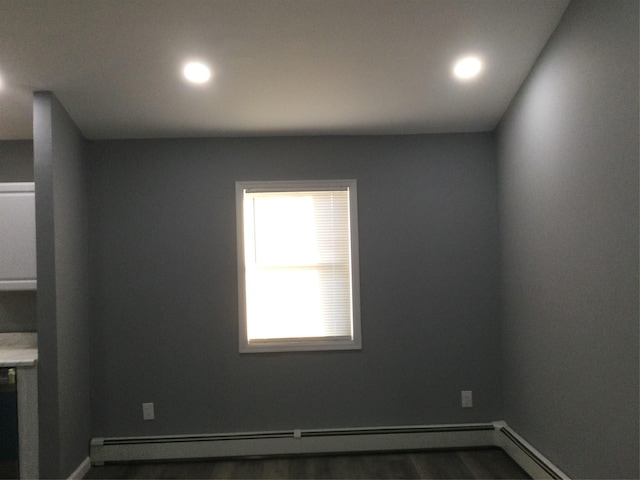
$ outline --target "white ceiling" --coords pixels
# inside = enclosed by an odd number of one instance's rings
[[[328,134],[386,134],[489,131],[495,127],[557,24],[570,0],[0,0],[0,74],[5,84],[0,93],[0,139],[26,139],[32,137],[31,99],[33,90],[53,90],[87,138],[135,138],[205,136]],[[465,53],[476,53],[485,59],[483,74],[475,82],[455,82],[450,72],[454,59]],[[208,85],[195,87],[182,82],[180,68],[190,58],[200,58],[215,67],[215,80]]]

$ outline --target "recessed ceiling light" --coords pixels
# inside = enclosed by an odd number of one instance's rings
[[[183,74],[186,79],[190,82],[198,84],[202,84],[208,82],[211,77],[211,70],[208,66],[203,63],[199,62],[190,62],[185,65],[183,69]]]
[[[470,57],[465,57],[457,61],[454,66],[453,71],[455,77],[461,80],[468,80],[474,78],[478,76],[482,69],[482,64],[481,60],[477,57],[473,56],[468,56]]]

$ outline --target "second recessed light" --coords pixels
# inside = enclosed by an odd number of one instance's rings
[[[456,78],[463,80],[468,80],[477,77],[480,73],[482,69],[482,64],[481,60],[477,57],[473,56],[468,56],[470,57],[465,57],[457,61],[454,66],[453,72]]]
[[[189,62],[184,66],[183,71],[183,75],[189,82],[197,84],[202,84],[208,82],[211,78],[212,75],[211,70],[207,65],[201,62]]]

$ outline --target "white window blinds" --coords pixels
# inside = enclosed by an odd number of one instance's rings
[[[298,346],[330,348],[344,342],[354,348],[354,326],[359,326],[359,318],[353,322],[358,309],[354,308],[353,241],[353,221],[349,185],[316,187],[299,183],[287,187],[242,188],[243,287],[244,331],[246,346],[284,344],[293,349]]]

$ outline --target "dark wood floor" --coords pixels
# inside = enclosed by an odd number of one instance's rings
[[[188,462],[114,464],[91,468],[84,479],[272,479],[457,479],[529,479],[528,475],[499,448],[469,449],[468,450],[346,455],[224,460],[215,460]]]

